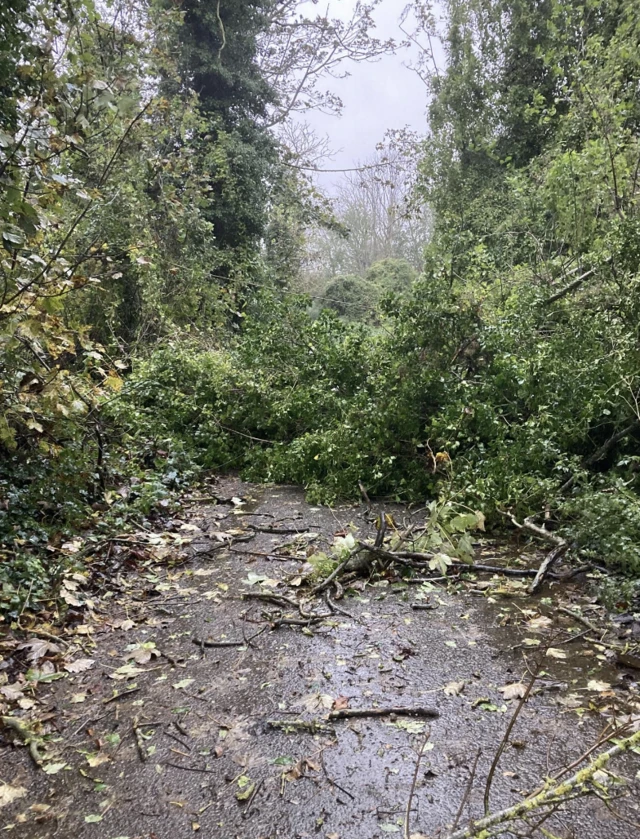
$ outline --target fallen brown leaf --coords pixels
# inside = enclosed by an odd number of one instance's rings
[[[526,686],[521,682],[517,682],[498,688],[498,691],[502,693],[504,698],[508,700],[523,698],[526,692]]]
[[[64,665],[65,670],[70,673],[79,673],[84,672],[92,667],[95,662],[95,659],[85,658],[83,659],[79,659],[69,662]]]

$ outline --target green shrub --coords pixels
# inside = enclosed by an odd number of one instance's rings
[[[363,278],[355,275],[342,276],[330,281],[323,294],[323,306],[335,312],[341,317],[353,321],[372,322],[375,318],[376,311],[381,295],[381,287],[367,278]]]

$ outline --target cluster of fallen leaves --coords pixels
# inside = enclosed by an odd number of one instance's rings
[[[12,708],[29,711],[36,705],[36,686],[88,670],[95,662],[82,651],[93,644],[91,636],[103,629],[133,630],[141,616],[130,616],[128,604],[132,595],[141,592],[154,597],[175,592],[187,595],[197,591],[180,584],[185,578],[214,574],[213,570],[202,569],[192,570],[179,568],[186,556],[185,548],[196,539],[206,537],[229,542],[239,531],[222,532],[216,526],[208,533],[189,521],[175,519],[164,523],[165,530],[158,532],[140,530],[102,541],[96,536],[79,537],[57,546],[55,550],[68,557],[82,557],[86,570],[69,572],[62,579],[58,597],[64,606],[35,615],[24,609],[19,624],[13,626],[16,636],[7,635],[0,643],[0,714],[4,715]],[[128,663],[117,669],[110,678],[125,680],[137,674],[136,666],[145,664],[159,654],[151,644],[129,647]],[[123,574],[118,571],[123,559],[135,553],[137,574]],[[214,599],[227,587],[220,583],[218,589],[202,594],[208,599]],[[121,618],[113,618],[114,606],[120,603],[125,615]],[[218,516],[226,516],[229,511],[221,511]],[[28,640],[17,637],[25,632]]]

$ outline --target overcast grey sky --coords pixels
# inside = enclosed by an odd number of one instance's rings
[[[344,65],[350,76],[344,79],[328,80],[326,86],[339,95],[345,105],[341,117],[308,112],[304,117],[320,135],[328,135],[331,147],[336,153],[332,160],[323,164],[329,168],[349,167],[371,156],[387,130],[408,126],[423,134],[426,129],[427,92],[424,84],[413,71],[405,65],[411,60],[411,50],[404,49],[393,56],[386,56],[375,62]],[[392,38],[401,42],[405,37],[399,27],[399,18],[405,5],[405,0],[383,0],[375,15],[377,27],[374,33],[381,40]],[[357,0],[329,0],[329,14],[335,17],[348,17]],[[322,184],[326,187],[340,179],[340,175],[322,176]]]

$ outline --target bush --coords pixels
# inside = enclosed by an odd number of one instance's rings
[[[413,283],[417,278],[417,272],[409,263],[401,259],[386,258],[371,265],[365,274],[366,281],[373,284],[384,293],[393,293],[400,294],[409,291]]]
[[[330,282],[323,294],[323,305],[347,320],[367,322],[372,322],[375,318],[376,311],[381,295],[381,288],[372,281],[354,275],[348,275],[343,277],[339,277]]]

